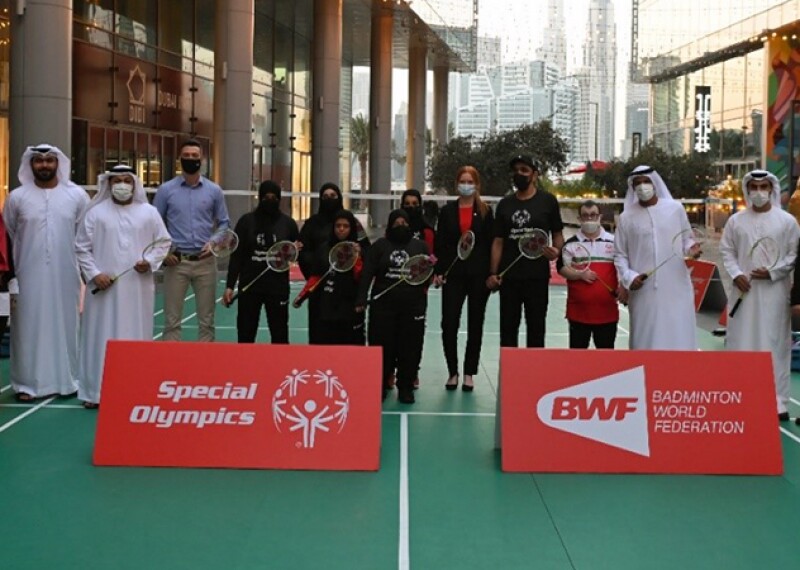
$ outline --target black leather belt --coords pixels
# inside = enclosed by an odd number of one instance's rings
[[[201,256],[198,254],[189,254],[178,252],[175,253],[179,260],[193,261],[197,261],[201,260]]]

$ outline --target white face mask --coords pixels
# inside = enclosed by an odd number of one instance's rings
[[[638,199],[643,202],[647,202],[653,197],[655,193],[655,189],[653,183],[642,183],[637,186],[634,189]]]
[[[123,182],[119,183],[113,184],[111,189],[112,195],[117,201],[122,202],[126,202],[132,198],[133,194],[133,185]]]
[[[586,221],[581,223],[581,228],[582,232],[586,235],[590,235],[596,233],[600,228],[600,221]]]
[[[749,196],[752,203],[755,207],[762,207],[768,203],[770,199],[770,194],[766,191],[752,191],[754,192],[749,192]]]
[[[458,191],[460,195],[467,197],[473,195],[475,191],[475,185],[468,183],[459,183],[458,186]]]

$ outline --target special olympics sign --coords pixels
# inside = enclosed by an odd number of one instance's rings
[[[578,359],[574,351],[502,349],[501,354],[501,438],[503,471],[519,472],[620,472],[641,473],[782,474],[782,459],[771,360],[768,353],[633,351],[582,351]]]
[[[381,424],[380,379],[381,356],[379,349],[362,347],[328,347],[111,341],[108,346],[94,455],[95,465],[129,465],[152,466],[349,470],[378,470]]]

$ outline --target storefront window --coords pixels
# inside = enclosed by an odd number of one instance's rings
[[[150,61],[156,61],[157,27],[157,0],[117,0],[116,24],[115,30],[118,35],[117,40],[117,51],[130,56]]]

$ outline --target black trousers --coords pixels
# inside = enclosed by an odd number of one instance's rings
[[[385,298],[370,306],[368,337],[370,346],[381,346],[383,350],[383,360],[382,381],[384,382],[393,374],[395,363],[397,368],[396,380],[398,391],[413,391],[413,380],[416,378],[422,356],[425,325],[425,300],[411,304],[397,302],[393,299]]]
[[[349,321],[342,320],[336,321],[320,320],[316,338],[317,344],[324,345],[364,345],[364,339],[363,320],[359,319],[347,320]]]
[[[256,338],[262,305],[265,309],[272,344],[288,344],[289,340],[288,323],[289,319],[288,298],[272,295],[265,293],[248,291],[240,295],[238,299],[237,330],[239,343],[254,343]]]
[[[448,279],[442,290],[442,319],[441,324],[444,353],[448,368],[449,376],[457,375],[459,371],[458,361],[457,340],[464,301],[467,300],[467,340],[464,359],[464,375],[477,375],[482,344],[485,313],[489,292],[485,285],[485,276],[472,276],[452,277]]]
[[[527,331],[526,336],[526,344],[527,348],[536,347],[544,347],[546,319],[549,296],[549,280],[504,280],[500,290],[500,347],[517,347],[519,330],[523,309],[524,311]]]
[[[307,300],[308,314],[308,344],[325,344],[319,339],[320,323],[320,304],[318,295],[311,294]]]
[[[588,349],[590,340],[593,336],[595,347],[599,349],[613,349],[615,342],[617,330],[617,322],[598,324],[591,324],[581,323],[569,320],[569,344],[570,348]]]

